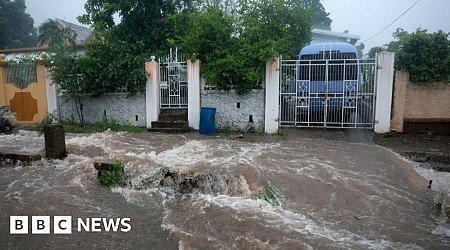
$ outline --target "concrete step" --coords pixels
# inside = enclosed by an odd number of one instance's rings
[[[189,128],[149,128],[151,129],[146,129],[150,132],[157,132],[173,134],[180,133],[185,133],[189,131]]]
[[[159,120],[160,121],[188,121],[188,116],[187,109],[163,109],[160,111]]]
[[[188,128],[189,126],[188,122],[186,121],[154,121],[156,122],[152,122],[152,128]]]

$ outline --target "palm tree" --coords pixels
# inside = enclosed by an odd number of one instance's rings
[[[42,23],[38,28],[39,32],[39,46],[46,45],[53,46],[58,45],[62,45],[75,46],[76,42],[76,33],[69,28],[64,27],[61,23],[56,20],[48,19]]]

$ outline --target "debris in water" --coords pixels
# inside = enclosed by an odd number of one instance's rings
[[[244,176],[235,177],[237,176],[223,176],[212,174],[195,174],[191,172],[185,173],[180,173],[170,170],[166,170],[162,178],[159,183],[159,187],[170,187],[180,193],[194,193],[196,192],[205,194],[220,195],[226,195],[242,197],[247,195],[249,188]]]
[[[267,184],[259,189],[257,192],[256,197],[258,199],[264,200],[271,204],[272,205],[276,206],[280,206],[284,203],[284,199],[282,195],[281,191],[274,187],[269,184]]]

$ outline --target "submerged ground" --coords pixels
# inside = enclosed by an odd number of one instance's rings
[[[436,172],[403,159],[397,153],[372,143],[372,134],[359,131],[294,131],[287,131],[288,136],[244,135],[243,139],[236,135],[214,136],[202,136],[197,134],[171,135],[151,133],[138,134],[107,132],[89,135],[66,134],[66,142],[69,154],[65,160],[42,160],[26,166],[4,162],[0,170],[0,245],[12,249],[32,248],[65,249],[84,248],[113,249],[296,249],[448,249],[450,245],[450,226],[443,216],[434,206],[441,192],[448,191],[450,174]],[[9,219],[10,215],[69,215],[75,218],[90,218],[94,217],[117,218],[130,217],[132,228],[131,232],[105,232],[95,233],[77,232],[75,222],[72,235],[9,235]],[[109,190],[98,185],[94,162],[110,161],[121,158],[126,164],[127,185]],[[0,135],[0,151],[43,152],[43,137],[34,132],[21,131],[13,135]],[[196,181],[197,188],[190,188],[186,193],[168,179],[168,172],[179,174]],[[256,197],[268,186],[280,192],[280,205],[274,205]],[[432,189],[427,189],[428,179],[434,179]]]

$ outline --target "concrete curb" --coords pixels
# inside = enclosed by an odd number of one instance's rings
[[[29,164],[34,161],[38,161],[42,159],[42,155],[41,154],[33,153],[12,153],[0,152],[0,161],[5,161],[9,160],[13,162],[13,164],[18,163],[16,162],[21,162],[26,165]]]

